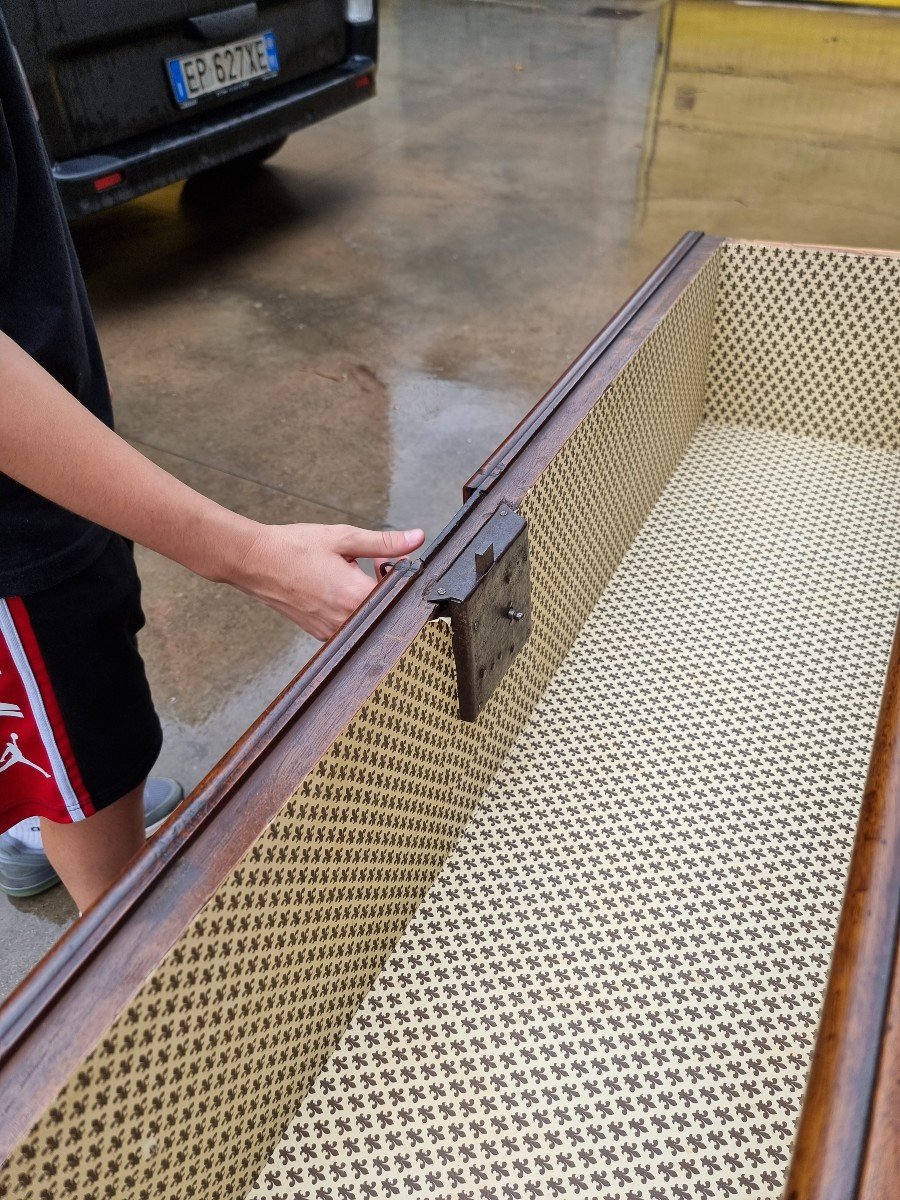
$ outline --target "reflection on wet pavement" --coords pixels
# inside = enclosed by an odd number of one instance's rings
[[[377,100],[293,137],[272,163],[239,185],[193,180],[84,222],[75,231],[113,384],[119,429],[155,461],[223,503],[265,521],[336,521],[437,531],[459,504],[462,483],[687,228],[792,241],[900,248],[900,16],[888,10],[733,3],[729,0],[633,1],[612,7],[568,0],[382,0],[382,59]],[[270,611],[141,551],[148,627],[141,642],[168,737],[159,769],[194,785],[309,657],[316,644]],[[0,991],[10,988],[72,917],[59,890],[31,901],[0,904],[4,943],[17,942],[0,975]]]

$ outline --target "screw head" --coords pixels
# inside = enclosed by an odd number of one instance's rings
[[[439,595],[443,595],[446,594],[446,588],[440,586],[437,590]]]

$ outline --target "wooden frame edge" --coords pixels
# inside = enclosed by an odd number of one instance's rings
[[[900,1035],[896,1013],[890,1014],[889,999],[900,991],[900,969],[897,965],[898,923],[900,919],[900,624],[898,620],[859,819],[822,1015],[784,1196],[785,1200],[855,1200],[864,1184],[868,1188],[888,1170],[884,1155],[897,1155],[897,1145],[885,1130],[884,1121],[897,1121],[897,1111],[890,1111],[891,1093],[896,1101]],[[889,1191],[867,1192],[871,1200],[887,1197]]]
[[[895,1193],[900,1175],[900,940],[894,954],[893,982],[883,1028],[878,1073],[871,1108],[868,1138],[863,1158],[858,1200],[883,1200]]]

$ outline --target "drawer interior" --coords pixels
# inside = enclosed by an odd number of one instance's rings
[[[256,1182],[252,1197],[455,1196],[690,1196],[703,1179],[731,1195],[780,1195],[810,1060],[897,608],[900,567],[900,465],[896,452],[705,421],[487,790],[452,854]],[[447,630],[428,629],[422,638],[440,643]]]
[[[654,319],[641,308],[605,354],[622,363],[602,386],[588,368],[540,429],[529,463],[500,470],[489,501],[518,506],[530,524],[532,636],[475,723],[459,722],[450,630],[420,598],[430,578],[403,585],[419,621],[407,640],[370,637],[356,679],[372,673],[366,700],[342,708],[339,678],[319,709],[330,747],[305,774],[291,768],[314,727],[299,720],[282,735],[291,748],[263,776],[274,815],[210,886],[199,850],[178,859],[177,902],[203,898],[172,937],[0,1171],[0,1197],[327,1200],[423,1195],[492,1200],[604,1195],[657,1200],[780,1193],[802,1099],[900,596],[900,258],[725,241],[660,285]],[[127,920],[146,941],[170,915],[155,882]],[[65,1047],[74,1027],[51,1018],[41,1044]],[[111,957],[110,988],[131,970]]]

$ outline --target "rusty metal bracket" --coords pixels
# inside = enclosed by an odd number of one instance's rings
[[[527,523],[519,513],[505,502],[501,505],[447,571],[426,593],[426,600],[438,606],[436,616],[450,616],[456,669],[460,717],[466,721],[474,721],[520,650],[528,640],[531,630],[531,590]]]
[[[422,570],[423,564],[422,560],[418,558],[414,559],[386,560],[381,563],[377,575],[378,580],[394,575],[401,576],[410,576]]]

